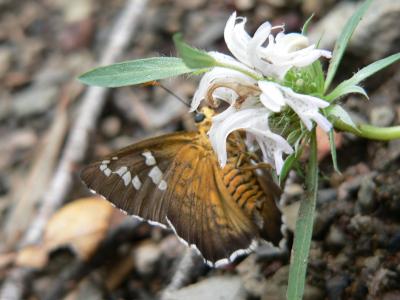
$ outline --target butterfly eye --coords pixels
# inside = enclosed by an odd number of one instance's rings
[[[205,118],[205,114],[203,113],[196,113],[195,118],[194,116],[194,120],[197,124],[198,123],[202,122]]]

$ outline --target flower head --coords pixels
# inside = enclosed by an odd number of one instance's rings
[[[327,132],[332,126],[319,110],[327,107],[329,103],[316,97],[295,92],[289,87],[285,86],[280,82],[288,71],[294,67],[300,68],[309,65],[322,56],[330,58],[330,51],[316,49],[314,45],[309,45],[309,41],[304,35],[296,33],[285,34],[282,26],[274,27],[268,22],[263,23],[251,37],[245,30],[246,18],[238,18],[234,12],[227,22],[224,33],[226,43],[235,58],[216,52],[209,53],[218,62],[218,66],[213,68],[203,76],[192,102],[192,110],[196,110],[202,100],[206,100],[209,105],[217,106],[220,101],[226,101],[230,107],[212,119],[212,125],[208,134],[221,166],[225,165],[227,161],[227,153],[226,140],[231,132],[241,129],[246,131],[248,141],[259,147],[263,155],[263,160],[272,165],[279,175],[283,167],[284,155],[293,153],[293,148],[282,135],[283,130],[278,130],[280,134],[271,130],[269,122],[271,118],[285,114],[289,109],[282,109],[287,107],[299,117],[307,130],[311,130],[314,122]],[[281,30],[275,37],[271,31],[278,28]]]
[[[224,32],[224,37],[228,48],[237,59],[248,66],[253,68],[266,76],[283,79],[288,70],[294,67],[303,67],[309,65],[322,56],[322,57],[331,58],[331,51],[316,49],[314,44],[310,45],[307,37],[298,33],[285,34],[283,30],[283,26],[272,27],[269,22],[265,22],[260,26],[252,37],[245,31],[246,18],[240,17],[236,17],[236,12],[234,12],[227,21]],[[275,36],[270,32],[274,29],[281,29],[281,31]],[[268,39],[268,43],[265,47],[264,44]]]

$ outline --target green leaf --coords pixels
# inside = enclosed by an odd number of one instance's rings
[[[369,98],[369,97],[365,90],[361,87],[356,85],[344,85],[338,88],[337,88],[328,95],[323,98],[329,102],[331,102],[340,98],[348,94],[355,93],[361,94],[367,98],[368,100]]]
[[[302,35],[306,35],[308,30],[308,28],[314,16],[314,12],[306,21],[303,26],[301,32]]]
[[[173,38],[175,46],[180,56],[189,68],[207,68],[216,66],[217,63],[215,59],[206,52],[192,47],[183,41],[181,33],[176,33]]]
[[[327,91],[335,75],[344,53],[346,49],[348,43],[357,26],[361,20],[363,16],[367,10],[372,1],[373,0],[366,0],[357,10],[348,21],[345,26],[340,36],[336,42],[333,52],[333,55],[331,60],[329,66],[325,83],[324,91]]]
[[[339,121],[352,129],[352,131],[359,131],[358,127],[357,126],[353,121],[348,113],[339,105],[332,105],[325,109],[324,110],[325,114],[328,118],[330,120],[334,123],[334,122]]]
[[[335,171],[340,174],[341,173],[338,167],[337,158],[336,146],[334,136],[334,129],[331,129],[329,133],[329,138],[331,154],[332,158],[333,166]]]
[[[351,93],[359,93],[363,94],[368,97],[363,89],[357,86],[357,84],[374,74],[392,64],[400,60],[400,53],[397,53],[383,59],[377,61],[363,68],[356,73],[349,79],[342,82],[330,93],[324,98],[327,100],[332,101],[346,94]]]
[[[296,159],[296,153],[292,153],[286,158],[280,173],[279,178],[279,185],[282,187],[290,171],[291,170]]]
[[[310,153],[306,177],[306,192],[305,199],[302,199],[297,219],[290,266],[289,271],[289,277],[287,295],[287,299],[294,300],[301,300],[304,292],[306,272],[313,228],[313,224],[316,204],[318,185],[317,145],[315,128],[314,128],[311,136]]]
[[[197,71],[186,66],[182,59],[174,57],[155,57],[151,58],[127,61],[93,69],[83,74],[78,79],[85,84],[104,87],[118,87],[139,84],[192,72]]]

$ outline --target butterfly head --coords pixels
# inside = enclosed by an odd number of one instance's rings
[[[195,123],[198,128],[199,132],[204,133],[206,134],[209,130],[211,126],[211,120],[214,115],[215,115],[215,111],[212,109],[208,107],[202,107],[200,111],[195,114],[194,119]]]

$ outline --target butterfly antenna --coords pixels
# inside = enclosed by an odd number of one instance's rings
[[[160,87],[170,94],[172,95],[179,101],[185,105],[190,108],[191,107],[189,103],[187,103],[184,99],[168,88],[157,81],[152,81],[145,84],[146,85],[155,86]]]

